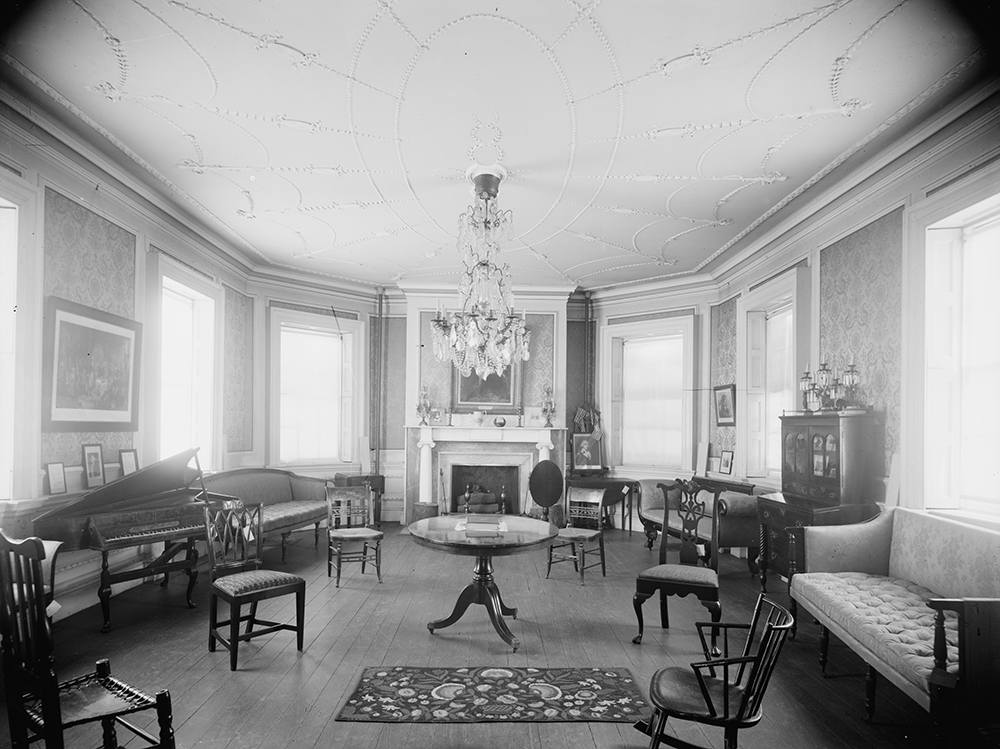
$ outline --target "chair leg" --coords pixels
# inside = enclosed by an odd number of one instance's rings
[[[216,651],[216,639],[215,635],[217,627],[218,617],[218,598],[213,592],[210,596],[210,603],[209,614],[210,622],[208,647],[210,652]]]
[[[379,583],[382,583],[381,562],[381,541],[377,541],[375,548],[375,562],[377,575]]]
[[[315,536],[315,548],[318,549],[319,542],[320,536],[320,523],[318,520],[315,524],[314,532]]]
[[[599,544],[600,556],[602,572],[602,576],[606,577],[605,549],[604,543],[604,539],[603,534],[599,538]]]
[[[548,559],[546,573],[546,579],[548,579],[553,561],[553,547],[550,545],[548,548]]]
[[[229,641],[230,663],[231,671],[235,671],[237,667],[237,658],[239,638],[239,632],[241,604],[233,600],[230,607],[230,626]]]
[[[339,588],[339,584],[341,579],[343,544],[338,542],[335,553],[336,576],[335,587]]]
[[[642,639],[644,622],[643,623],[642,605],[649,596],[651,594],[644,594],[637,591],[633,597],[633,605],[637,620],[638,626],[638,635],[631,641],[635,644],[640,644]]]
[[[661,628],[665,629],[669,629],[669,621],[667,595],[663,589],[660,589],[659,593],[660,603],[660,610]]]
[[[172,711],[171,698],[168,690],[162,690],[155,695],[156,703],[156,711],[159,730],[159,749],[175,749],[175,738],[172,726]]]
[[[298,651],[302,651],[304,644],[305,599],[305,591],[304,586],[296,592],[296,639]]]
[[[579,572],[579,556],[577,550],[577,546],[575,542],[570,542],[570,552],[574,559],[574,570]]]
[[[661,740],[661,736],[665,728],[667,718],[667,714],[663,711],[654,708],[654,714],[650,722],[652,729],[650,744],[648,749],[658,749]]]
[[[251,634],[253,627],[257,620],[257,612],[258,602],[254,601],[250,603],[249,617],[247,621],[246,634]]]
[[[106,749],[118,749],[118,746],[114,718],[101,718],[102,730],[102,746]]]
[[[733,726],[726,726],[724,733],[724,749],[737,749],[738,737],[738,729]]]
[[[578,555],[574,562],[578,568],[580,576],[581,585],[585,585],[584,574],[586,567],[586,545],[581,542]]]

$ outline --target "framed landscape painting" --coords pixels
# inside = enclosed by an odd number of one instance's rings
[[[521,382],[521,361],[511,363],[501,375],[491,374],[483,380],[474,372],[466,377],[462,377],[456,368],[452,368],[452,412],[457,413],[470,413],[481,410],[496,414],[516,414],[522,405]]]
[[[55,297],[49,297],[46,304],[43,373],[42,431],[59,432],[137,431],[138,427],[138,390],[141,335],[141,323]]]

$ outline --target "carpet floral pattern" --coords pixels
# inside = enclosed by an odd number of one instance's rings
[[[357,687],[347,700],[336,719],[342,721],[401,722],[490,722],[579,721],[632,722],[650,710],[628,669],[490,667],[466,668],[366,667]]]

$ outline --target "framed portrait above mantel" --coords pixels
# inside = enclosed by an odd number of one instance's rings
[[[142,325],[132,320],[56,297],[50,296],[46,301],[43,359],[42,430],[50,432],[138,431],[138,385]]]
[[[493,414],[517,414],[522,406],[522,363],[518,361],[511,364],[501,375],[491,374],[483,380],[474,372],[466,377],[462,377],[458,370],[452,366],[452,397],[451,412],[456,413],[471,413],[475,411],[487,411]]]

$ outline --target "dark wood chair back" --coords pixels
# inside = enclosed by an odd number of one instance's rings
[[[230,500],[212,501],[207,502],[204,510],[209,562],[212,580],[225,575],[258,569],[261,565],[263,547],[262,504],[247,504],[236,498]]]
[[[666,564],[668,551],[679,550],[679,560],[681,564],[696,565],[700,562],[718,572],[718,554],[707,548],[702,539],[710,537],[700,524],[704,522],[711,526],[712,518],[707,501],[701,497],[702,491],[713,495],[713,502],[717,503],[724,488],[704,486],[693,480],[676,479],[673,484],[658,484],[664,495],[664,524],[659,551],[659,564]],[[670,526],[670,512],[676,512],[679,522],[679,528],[675,530]],[[676,510],[672,509],[671,493],[677,497]],[[678,533],[677,539],[673,540],[672,533]]]

